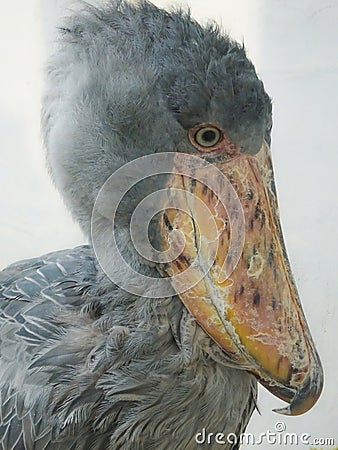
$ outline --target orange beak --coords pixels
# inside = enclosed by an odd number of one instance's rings
[[[160,230],[162,250],[175,247],[175,237],[179,231],[185,238],[184,248],[176,258],[160,266],[161,274],[171,277],[173,286],[186,307],[204,330],[224,351],[228,358],[240,368],[251,372],[270,392],[289,403],[288,407],[277,411],[284,414],[297,415],[306,412],[315,404],[321,393],[323,382],[323,371],[299,299],[286,252],[281,229],[269,147],[264,143],[260,151],[254,156],[237,153],[225,161],[214,164],[227,179],[237,194],[241,207],[237,212],[234,205],[224,205],[218,198],[200,179],[207,179],[209,167],[203,167],[195,170],[192,178],[180,174],[180,166],[169,180],[170,201],[164,207],[160,222]],[[244,237],[237,260],[237,265],[229,271],[223,271],[230,261],[231,235],[242,225]],[[186,273],[182,281],[175,281],[175,276]],[[230,209],[237,219],[230,221]],[[227,184],[221,187],[226,197]]]

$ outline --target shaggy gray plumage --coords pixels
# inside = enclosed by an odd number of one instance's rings
[[[177,297],[156,300],[134,297],[115,286],[103,275],[89,245],[14,264],[1,273],[2,287],[0,298],[1,349],[0,372],[0,446],[1,450],[80,449],[196,449],[195,434],[205,427],[209,432],[239,433],[244,430],[255,406],[256,382],[250,374],[230,367],[222,352],[194,321]],[[100,188],[111,173],[126,162],[147,153],[166,151],[193,151],[185,129],[199,122],[218,121],[243,152],[257,152],[264,137],[268,141],[271,124],[271,103],[243,48],[224,35],[214,26],[203,28],[182,11],[168,13],[148,3],[109,2],[104,8],[85,7],[83,11],[71,17],[61,30],[60,49],[51,60],[48,71],[48,87],[43,110],[43,128],[51,173],[68,206],[88,237],[93,204]],[[133,265],[144,266],[145,271],[154,271],[132,253],[126,240],[125,246]],[[126,227],[122,221],[118,231],[122,237]],[[226,449],[238,447],[221,445]]]
[[[194,435],[204,427],[209,431],[239,432],[245,427],[254,407],[257,386],[249,374],[228,367],[220,351],[196,324],[177,298],[154,301],[131,297],[108,283],[97,279],[96,263],[90,248],[83,246],[73,250],[61,251],[40,258],[19,263],[6,269],[1,296],[1,450],[22,449],[84,450],[101,449],[196,449]]]

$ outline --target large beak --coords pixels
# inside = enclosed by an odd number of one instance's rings
[[[171,189],[170,207],[165,208],[160,221],[160,232],[163,249],[174,248],[176,232],[183,233],[185,240],[184,248],[178,257],[162,265],[161,270],[163,274],[172,278],[185,272],[190,275],[185,278],[186,290],[172,282],[182,301],[201,326],[225,352],[225,357],[237,366],[254,374],[263,386],[275,395],[289,403],[288,407],[275,411],[290,415],[297,415],[306,412],[315,404],[321,393],[323,382],[323,371],[301,305],[288,260],[281,230],[269,148],[264,142],[260,151],[254,156],[237,153],[227,160],[214,164],[229,181],[236,192],[242,209],[236,216],[244,218],[244,239],[236,267],[224,277],[224,267],[227,263],[232,234],[240,224],[229,220],[229,205],[223,205],[214,193],[201,182],[198,172],[192,177],[175,174],[170,177],[169,185]],[[204,272],[210,252],[211,242],[215,244],[215,229],[217,244],[210,270]],[[210,217],[214,219],[214,225],[210,225]],[[211,214],[206,215],[205,206]],[[183,191],[186,195],[179,195]]]

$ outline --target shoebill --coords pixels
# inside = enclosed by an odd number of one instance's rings
[[[270,153],[271,101],[243,48],[213,24],[202,27],[185,10],[164,11],[147,2],[110,1],[101,7],[84,6],[65,21],[59,30],[58,49],[49,62],[42,122],[49,169],[56,186],[90,244],[15,263],[1,272],[0,448],[4,450],[21,449],[85,450],[122,449],[197,449],[196,434],[204,430],[225,435],[209,442],[208,448],[238,449],[239,443],[226,437],[243,433],[256,406],[257,381],[288,404],[278,412],[294,416],[308,411],[319,397],[323,381],[322,370],[296,290],[281,233]],[[152,170],[164,159],[174,170],[141,180],[123,195],[113,218],[109,211],[109,193],[119,195],[119,184],[106,185],[107,203],[92,213],[102,187],[112,174],[136,161],[142,176],[144,158],[151,155]],[[180,247],[175,258],[152,260],[139,253],[131,238],[131,216],[143,199],[156,190],[162,193],[156,202],[158,209],[149,222],[146,234],[152,249],[161,252]],[[164,279],[171,287],[171,294],[151,295],[151,286],[128,279],[113,251],[112,236],[127,267],[156,283]],[[236,226],[245,233],[236,262],[225,274],[232,237],[238,235]],[[211,243],[210,230],[214,229],[217,243],[212,266],[204,271]],[[200,166],[187,174],[190,161],[201,161]],[[186,273],[180,283],[170,282],[176,276]],[[94,252],[93,228],[100,252]],[[240,202],[231,202],[231,191]],[[218,200],[223,194],[225,207]]]

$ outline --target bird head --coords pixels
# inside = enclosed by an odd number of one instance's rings
[[[122,253],[134,268],[143,268],[145,274],[156,272],[166,279],[205,332],[223,349],[225,360],[239,368],[251,372],[271,392],[290,404],[279,412],[292,415],[304,413],[312,407],[320,395],[323,381],[322,368],[302,309],[286,252],[280,224],[270,151],[271,101],[244,49],[213,25],[202,27],[183,11],[169,13],[143,2],[137,5],[121,2],[100,9],[90,7],[71,17],[63,28],[60,48],[49,64],[47,90],[44,101],[43,126],[49,165],[53,178],[67,205],[86,234],[90,236],[94,206],[103,185],[113,197],[118,187],[106,184],[112,174],[136,160],[140,172],[147,155],[155,155],[150,164],[156,165],[165,159],[167,168],[154,181],[148,177],[128,191],[120,202],[114,225]],[[153,189],[163,192],[158,199],[158,212],[152,219],[148,238],[157,250],[172,252],[182,242],[179,253],[165,261],[150,262],[131,248],[133,242],[128,236],[130,218],[140,201]],[[112,218],[103,208],[98,208],[100,240],[109,254]],[[113,273],[123,274],[115,258],[107,258]]]

